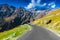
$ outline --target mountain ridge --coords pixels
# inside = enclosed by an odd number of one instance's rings
[[[21,7],[19,8],[17,8],[13,6],[11,6],[7,4],[1,4],[0,7],[0,31],[3,31],[11,29],[19,25],[29,23],[30,22],[30,18],[32,18],[31,14],[32,16],[32,14],[33,13]]]

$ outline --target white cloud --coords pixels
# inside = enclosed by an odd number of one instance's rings
[[[51,8],[55,8],[56,5],[54,3],[51,7]]]
[[[39,5],[41,6],[45,6],[47,4],[45,3],[43,4]]]
[[[34,6],[44,7],[45,6],[49,8],[52,7],[50,8],[55,8],[56,4],[55,6],[55,2],[52,2],[48,4],[46,3],[41,4],[41,0],[36,0],[38,1],[32,0],[30,1],[32,2],[28,4],[27,7],[24,8],[29,9],[36,7]],[[47,5],[49,6],[46,6]]]
[[[25,6],[26,9],[34,8],[36,6],[45,6],[46,4],[47,3],[41,4],[40,5],[41,0],[37,0],[37,2],[34,1],[36,0],[31,0],[31,3],[28,4],[26,8]]]
[[[39,4],[41,1],[42,0],[38,0],[37,3]]]
[[[27,7],[24,8],[29,9],[35,7],[35,0],[31,0],[31,4],[30,2],[28,6],[27,4]]]
[[[31,4],[30,2],[28,6],[27,4],[27,7],[24,8],[28,9],[33,8],[36,6],[45,6],[46,4],[47,3],[41,4],[40,5],[41,0],[37,0],[37,2],[34,1],[36,0],[31,0]]]
[[[26,7],[25,8],[29,9],[34,7],[35,5],[31,3]]]
[[[52,2],[47,5],[51,7],[51,8],[55,8],[55,6],[56,6],[54,2]]]
[[[35,3],[35,0],[31,0],[31,3]]]

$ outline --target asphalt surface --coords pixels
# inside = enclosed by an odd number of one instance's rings
[[[20,38],[16,39],[19,40],[60,40],[60,37],[59,37],[50,31],[44,28],[40,27],[34,25],[33,27],[32,25],[32,30],[27,33]]]

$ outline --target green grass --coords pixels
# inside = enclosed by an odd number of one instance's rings
[[[26,25],[22,25],[15,28],[8,31],[2,32],[0,34],[0,40],[15,40],[19,37],[20,37],[25,33],[31,29],[29,25],[25,24]]]

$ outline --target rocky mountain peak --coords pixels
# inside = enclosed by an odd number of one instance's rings
[[[18,26],[18,25],[25,24],[30,22],[30,18],[33,18],[31,16],[32,14],[33,13],[21,7],[19,8],[17,8],[13,6],[11,6],[7,4],[1,4],[0,7],[0,22],[1,20],[0,25],[0,31],[3,31],[11,29]]]

